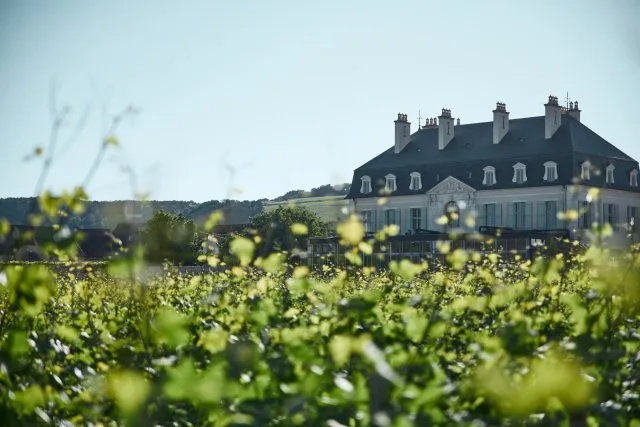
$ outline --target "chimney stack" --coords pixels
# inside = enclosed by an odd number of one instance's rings
[[[493,110],[493,144],[499,144],[504,137],[509,131],[509,113],[506,109],[506,104],[501,102],[497,102],[495,111]]]
[[[451,110],[443,108],[441,114],[438,118],[438,144],[439,150],[443,150],[454,137],[454,120],[451,116]]]
[[[397,154],[401,152],[406,146],[410,140],[410,123],[407,119],[407,115],[405,114],[398,113],[398,117],[395,122],[395,153]]]
[[[555,133],[561,124],[561,108],[558,103],[558,98],[550,95],[548,101],[545,105],[545,139],[550,139]]]
[[[576,102],[570,102],[569,104],[569,108],[566,113],[578,121],[580,121],[580,114],[581,110],[578,107],[578,101],[574,101]]]

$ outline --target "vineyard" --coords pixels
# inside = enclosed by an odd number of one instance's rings
[[[640,257],[630,254],[616,257],[594,246],[570,261],[562,256],[503,264],[497,255],[482,256],[457,250],[448,254],[449,265],[436,271],[408,261],[392,262],[387,273],[357,266],[313,274],[304,265],[290,266],[284,254],[272,254],[265,259],[252,257],[253,241],[243,238],[231,243],[239,263],[211,274],[189,276],[167,271],[160,277],[147,281],[134,280],[139,264],[133,259],[98,270],[72,263],[55,274],[44,264],[8,265],[0,270],[0,425],[259,426],[311,425],[315,426],[542,425],[640,425],[640,330]],[[344,242],[354,254],[368,249],[350,229],[343,229]]]

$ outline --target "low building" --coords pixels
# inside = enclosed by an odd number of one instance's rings
[[[334,229],[337,223],[348,217],[351,207],[351,201],[340,194],[339,196],[308,197],[298,198],[282,201],[272,201],[264,203],[264,210],[267,211],[275,210],[279,207],[300,207],[305,208],[314,213],[324,222]]]

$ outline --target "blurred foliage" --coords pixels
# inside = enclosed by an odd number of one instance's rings
[[[351,217],[337,228],[343,243],[353,255],[350,270],[327,267],[319,275],[304,265],[292,265],[291,256],[308,235],[325,233],[322,225],[304,211],[281,210],[277,216],[258,216],[253,224],[259,234],[238,237],[228,243],[236,262],[227,264],[205,254],[203,261],[217,268],[208,274],[186,275],[170,270],[139,280],[146,267],[140,252],[108,262],[107,269],[78,263],[72,252],[56,269],[45,263],[8,264],[0,266],[0,425],[113,425],[312,426],[545,425],[638,425],[640,421],[640,290],[640,257],[637,250],[617,254],[595,244],[583,253],[506,262],[497,254],[482,255],[450,251],[447,267],[396,261],[385,271],[358,268],[356,259],[372,250],[356,217]],[[196,228],[185,218],[162,213],[154,224],[160,236],[150,246],[172,250],[174,242],[191,243]],[[49,196],[41,200],[47,212],[59,212],[55,205],[75,206],[72,193],[60,198]],[[378,234],[381,239],[398,231],[389,227]],[[211,218],[211,228],[220,215]]]

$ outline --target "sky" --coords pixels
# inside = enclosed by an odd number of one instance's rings
[[[589,0],[483,1],[269,1],[247,0],[159,1],[5,0],[0,3],[0,197],[34,196],[51,140],[55,148],[43,187],[58,192],[82,184],[117,116],[122,118],[113,129],[119,145],[109,146],[85,189],[95,200],[116,200],[144,196],[155,200],[271,199],[291,190],[350,182],[354,169],[394,144],[394,122],[399,111],[407,114],[415,132],[419,117],[436,117],[444,106],[463,123],[491,121],[496,101],[505,102],[512,118],[543,115],[548,95],[579,100],[583,123],[635,159],[640,159],[640,25],[640,1],[630,0],[611,2]],[[45,148],[42,156],[32,156],[37,147]]]

